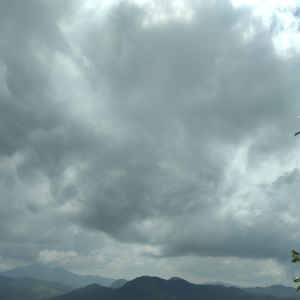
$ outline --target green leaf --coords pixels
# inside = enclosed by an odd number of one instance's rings
[[[291,251],[293,259],[292,258],[291,262],[294,263],[300,262],[300,253],[297,252],[293,250]]]
[[[300,253],[293,250],[291,250],[292,256],[293,258],[291,262],[294,263],[300,262]],[[298,278],[293,278],[293,280],[295,283],[300,282],[300,277],[296,277]],[[297,289],[297,293],[300,289],[300,285]]]

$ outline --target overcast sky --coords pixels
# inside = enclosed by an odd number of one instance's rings
[[[195,283],[219,280],[246,286],[266,286],[274,284],[293,285],[291,278],[300,275],[300,266],[291,263],[291,249],[300,251],[300,136],[293,137],[300,128],[300,1],[251,1],[251,6],[240,0],[171,1],[0,0],[0,271],[37,262],[63,267],[77,274],[96,274],[105,277],[133,279],[144,274],[164,278],[178,276]]]

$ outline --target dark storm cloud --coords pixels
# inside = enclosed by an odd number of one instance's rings
[[[0,1],[1,11],[1,50],[1,67],[2,73],[0,111],[1,195],[1,255],[8,257],[34,261],[38,253],[50,240],[56,244],[60,244],[62,240],[57,233],[53,234],[52,223],[60,224],[64,223],[57,212],[49,209],[42,189],[47,188],[52,169],[57,169],[61,156],[58,152],[57,139],[60,133],[58,128],[63,127],[64,117],[55,100],[50,96],[53,94],[50,79],[51,61],[53,57],[53,51],[61,51],[66,52],[67,44],[57,25],[65,10],[70,5],[70,1],[61,2],[53,1],[51,6],[48,1]],[[65,242],[69,239],[64,237]]]
[[[65,1],[63,5],[55,0],[50,6],[48,1],[1,1],[1,60],[4,67],[5,84],[10,94],[1,93],[1,153],[5,155],[11,155],[15,152],[27,146],[27,142],[30,134],[36,131],[48,130],[56,126],[60,121],[61,117],[59,113],[59,108],[55,106],[55,100],[51,98],[51,86],[49,82],[50,77],[48,64],[51,63],[51,59],[53,55],[53,51],[61,51],[68,48],[67,44],[59,30],[56,23],[60,18],[69,1]]]
[[[266,157],[276,156],[280,148],[286,148],[287,137],[282,138],[288,128],[283,122],[292,109],[283,100],[289,93],[290,83],[282,76],[283,62],[276,56],[271,37],[258,21],[252,20],[250,12],[245,10],[234,10],[229,3],[223,2],[222,6],[199,5],[191,22],[173,21],[149,27],[142,27],[145,12],[134,5],[122,3],[112,12],[105,23],[88,31],[86,40],[82,46],[87,58],[97,73],[99,85],[107,83],[112,97],[109,104],[116,118],[129,125],[130,130],[126,132],[136,143],[127,148],[135,158],[134,164],[139,165],[143,162],[140,174],[130,167],[132,157],[126,157],[126,164],[118,164],[120,175],[105,187],[97,182],[99,189],[95,197],[85,197],[85,203],[84,224],[106,230],[119,239],[162,245],[167,244],[166,255],[177,252],[181,255],[191,252],[207,255],[232,255],[250,257],[268,257],[280,253],[274,248],[280,234],[285,242],[286,231],[278,232],[268,214],[269,207],[263,209],[259,217],[255,217],[255,226],[247,226],[239,219],[218,212],[227,206],[222,201],[222,183],[225,179],[226,168],[231,164],[230,156],[234,155],[234,148],[248,140],[253,140],[249,149],[249,165],[257,163]],[[154,222],[161,222],[166,227],[162,234],[155,232],[145,232],[137,225],[148,218]],[[251,25],[254,31],[245,37]],[[265,247],[261,247],[261,241],[267,241]],[[146,142],[147,146],[143,149],[139,145]]]
[[[234,9],[228,0],[195,4],[191,20],[172,19],[151,24],[151,6],[140,6],[123,2],[111,8],[104,19],[98,20],[97,13],[81,12],[85,16],[79,26],[74,20],[81,9],[80,2],[74,1],[0,1],[1,55],[0,128],[1,198],[0,221],[1,253],[4,257],[19,258],[32,262],[43,249],[54,249],[58,251],[74,250],[86,254],[101,244],[91,240],[84,249],[82,242],[86,238],[71,231],[74,225],[80,231],[102,232],[124,243],[136,243],[157,247],[154,257],[183,256],[187,255],[254,258],[275,258],[284,262],[291,247],[299,248],[299,239],[295,230],[298,224],[296,199],[299,194],[299,169],[283,169],[297,141],[292,139],[296,124],[288,121],[295,116],[299,58],[280,58],[276,54],[270,33],[252,15],[250,9]],[[11,250],[19,243],[26,244],[29,254]]]

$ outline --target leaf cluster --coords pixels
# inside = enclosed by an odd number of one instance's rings
[[[293,259],[291,261],[292,263],[296,263],[300,262],[300,253],[293,250],[291,250],[292,255]],[[300,282],[300,277],[295,277],[297,278],[293,278],[293,281],[296,283]],[[299,291],[300,290],[300,286],[298,286],[297,291]]]

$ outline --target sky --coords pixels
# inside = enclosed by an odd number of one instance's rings
[[[246,286],[268,286],[274,284],[293,286],[292,278],[300,275],[300,265],[291,263],[291,250],[300,251],[300,155],[300,137],[294,135],[300,128],[300,1],[282,1],[200,0],[172,1],[20,0],[0,0],[0,271],[36,263],[63,267],[76,274],[131,279],[144,275],[168,278],[178,276],[194,283],[221,281]]]

